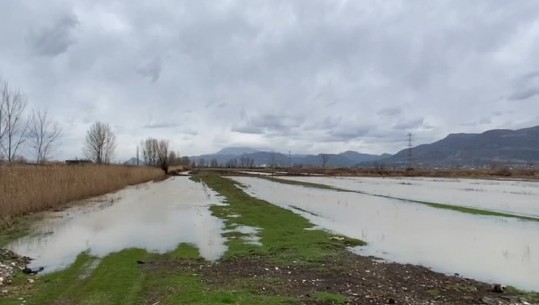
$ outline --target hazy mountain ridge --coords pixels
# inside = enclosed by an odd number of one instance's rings
[[[412,148],[412,158],[414,166],[421,167],[479,167],[501,165],[527,166],[531,164],[539,162],[539,126],[515,130],[503,129],[489,130],[479,134],[471,133],[450,134],[443,139],[430,144],[424,144]],[[407,166],[408,156],[408,149],[403,149],[396,154],[379,162],[387,166],[396,166],[400,167]],[[364,163],[360,165],[368,165]]]
[[[273,165],[285,167],[290,165],[297,166],[322,166],[322,158],[320,154],[316,155],[302,154],[289,154],[267,151],[260,151],[252,148],[242,147],[231,147],[220,149],[217,153],[189,157],[198,164],[202,159],[208,166],[212,160],[216,160],[222,166],[226,166],[230,162],[237,162],[239,166],[242,163],[251,163],[255,166],[269,166]],[[350,167],[358,163],[379,160],[391,156],[387,154],[379,155],[364,154],[353,151],[347,151],[339,154],[326,154],[328,159],[326,165],[328,167]]]
[[[502,129],[489,130],[482,133],[453,133],[438,141],[428,144],[423,144],[412,148],[413,167],[441,167],[445,168],[464,167],[481,167],[499,165],[507,165],[524,167],[539,163],[539,126],[535,126],[516,130]],[[219,166],[244,166],[248,165],[257,166],[269,166],[273,165],[285,167],[290,166],[322,167],[322,154],[289,154],[261,150],[249,147],[226,147],[213,154],[208,154],[190,157],[191,161],[197,164],[203,160],[204,164],[209,166],[212,160],[216,161]],[[325,167],[370,167],[382,165],[388,167],[408,167],[408,149],[404,149],[393,155],[387,154],[377,155],[361,153],[354,151],[347,151],[337,154],[326,154],[328,159]],[[131,158],[125,164],[136,164],[136,158]]]

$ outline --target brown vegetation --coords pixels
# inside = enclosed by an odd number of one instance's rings
[[[11,217],[47,209],[65,204],[71,201],[78,200],[100,195],[120,189],[126,186],[152,180],[164,176],[163,171],[157,168],[113,165],[96,165],[92,164],[82,165],[24,165],[15,164],[11,165],[0,165],[0,226]]]
[[[430,169],[426,168],[409,170],[405,169],[388,169],[366,168],[277,168],[273,169],[265,168],[253,168],[249,169],[243,168],[204,168],[199,170],[218,172],[219,173],[233,175],[241,171],[243,173],[251,171],[260,172],[274,173],[278,175],[306,176],[311,175],[338,176],[386,177],[429,177],[452,178],[475,178],[490,179],[505,178],[531,180],[539,180],[539,169],[511,169],[507,167],[487,169]]]

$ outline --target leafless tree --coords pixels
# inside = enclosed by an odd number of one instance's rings
[[[322,168],[325,168],[329,160],[329,155],[327,154],[321,154],[319,155],[321,158]]]
[[[180,158],[180,165],[189,166],[191,162],[189,157],[185,156],[184,156]]]
[[[142,150],[142,152],[145,164],[151,166],[157,166],[158,164],[158,155],[157,157],[159,143],[158,145],[158,140],[153,138],[149,138],[141,142]]]
[[[188,161],[188,157],[180,157],[180,155],[179,151],[170,151],[169,156],[169,165],[173,166],[184,165],[189,165],[189,161],[185,162],[184,163],[184,158],[187,158]]]
[[[139,166],[139,162],[140,158],[139,153],[139,147],[137,144],[136,151],[136,165]]]
[[[148,138],[142,142],[142,151],[145,163],[150,166],[160,167],[166,173],[168,173],[168,168],[170,164],[169,146],[169,142],[166,140],[159,140],[152,138]]]
[[[57,123],[51,121],[48,116],[48,112],[34,111],[31,118],[29,127],[28,136],[31,144],[31,148],[36,158],[36,163],[44,163],[49,159],[56,148],[56,145],[61,135],[61,130]]]
[[[99,164],[109,164],[114,156],[116,145],[116,137],[109,124],[104,123],[98,121],[93,124],[87,132],[86,139],[83,150],[87,158]]]
[[[4,82],[0,86],[0,147],[2,151],[2,155],[10,162],[14,161],[18,151],[25,140],[28,128],[28,120],[23,117],[27,102],[27,98],[18,91],[9,88],[8,82]]]
[[[168,152],[169,148],[169,141],[167,140],[160,140],[158,144],[158,158],[159,166],[166,174],[168,173],[169,163],[169,158],[168,160],[169,154]]]

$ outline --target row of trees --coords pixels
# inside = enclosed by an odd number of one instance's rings
[[[48,116],[47,112],[33,110],[30,116],[26,115],[27,99],[19,90],[12,89],[7,82],[0,83],[0,160],[6,160],[10,162],[16,161],[21,158],[21,150],[25,147],[29,149],[38,163],[46,162],[52,155],[57,145],[61,134],[61,130],[57,123],[51,121]]]
[[[107,164],[111,162],[116,148],[116,137],[109,124],[101,122],[96,122],[88,129],[83,149],[86,157],[90,160],[98,164]],[[143,160],[145,165],[157,167],[168,173],[169,166],[182,165],[182,164],[189,165],[189,159],[185,157],[181,158],[177,153],[169,149],[169,141],[165,139],[146,138],[148,139],[141,141],[140,145],[137,149],[137,162],[139,159],[139,147],[141,147]]]
[[[19,90],[12,89],[7,82],[0,82],[0,161],[4,160],[8,162],[23,161],[22,153],[29,150],[37,163],[43,163],[50,160],[58,146],[62,133],[61,129],[57,123],[52,121],[46,111],[39,111],[33,110],[29,116],[26,112],[28,100]],[[98,121],[91,125],[87,132],[83,146],[83,152],[86,158],[98,164],[110,164],[113,160],[117,144],[117,137],[109,124]],[[145,165],[157,166],[167,172],[170,165],[190,164],[187,157],[180,158],[178,153],[169,150],[169,140],[149,138],[141,143]]]

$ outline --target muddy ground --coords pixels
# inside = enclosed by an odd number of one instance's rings
[[[228,259],[215,264],[209,264],[204,262],[196,263],[192,261],[176,260],[147,262],[140,267],[147,272],[185,272],[200,275],[209,286],[221,289],[246,289],[262,294],[288,296],[299,300],[296,304],[337,304],[336,301],[320,299],[319,292],[326,292],[333,295],[341,295],[347,298],[343,304],[521,304],[539,304],[525,297],[506,292],[498,293],[492,291],[493,286],[455,275],[449,276],[432,271],[426,267],[383,262],[376,258],[360,256],[350,253],[325,260],[322,264],[305,264],[298,262],[284,265],[270,262],[266,259],[253,257],[246,258]],[[146,304],[154,304],[160,300],[157,295],[147,300]]]

